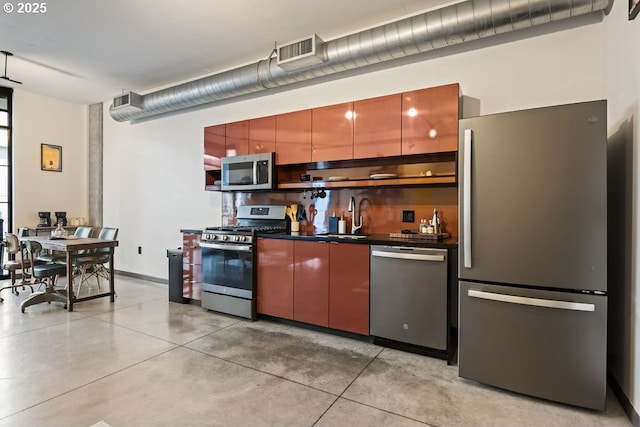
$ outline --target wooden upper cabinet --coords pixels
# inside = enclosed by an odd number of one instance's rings
[[[275,137],[276,117],[274,116],[259,118],[249,120],[249,150],[250,154],[259,153],[275,152],[275,145],[276,147]]]
[[[327,327],[329,322],[329,245],[325,242],[312,242],[296,241],[294,247],[294,320],[316,325]]]
[[[459,84],[451,84],[443,86],[408,92],[402,94],[402,155],[453,151],[457,151],[458,143],[459,95]]]
[[[346,103],[317,108],[312,109],[312,161],[348,160],[353,158],[353,102]]]
[[[369,335],[369,291],[370,287],[369,276],[369,245],[360,244],[338,243],[333,242],[330,247],[330,272],[329,305],[330,309],[329,316],[329,327],[336,329],[352,332],[364,335]]]
[[[281,165],[290,164],[307,163],[311,162],[311,110],[303,110],[276,116],[275,139],[276,164]]]
[[[219,170],[221,167],[221,158],[225,156],[225,124],[220,125],[204,127],[204,170]]]
[[[401,134],[402,122],[401,118],[402,98],[401,94],[392,95],[357,101],[353,102],[355,115],[354,125],[353,158],[358,159],[401,155]]]
[[[294,240],[259,238],[257,242],[257,312],[263,314],[289,319],[293,319],[293,305],[294,285],[293,281],[294,265]]]
[[[226,136],[225,143],[226,156],[233,156],[249,154],[249,120],[226,124]]]

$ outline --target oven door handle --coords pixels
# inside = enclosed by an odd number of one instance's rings
[[[234,251],[247,252],[252,252],[252,245],[244,245],[229,243],[218,243],[200,242],[200,247],[205,248]]]

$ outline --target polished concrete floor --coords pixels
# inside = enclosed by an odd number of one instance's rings
[[[28,307],[23,315],[18,306],[29,292],[14,296],[7,290],[1,292],[6,301],[0,304],[0,426],[280,426],[631,426],[617,400],[609,393],[605,412],[596,412],[525,397],[458,378],[457,369],[441,360],[384,348],[364,342],[262,320],[253,322],[205,311],[197,306],[168,302],[166,285],[120,276],[116,277],[117,300],[111,305],[107,297],[79,303],[71,314],[56,303]]]

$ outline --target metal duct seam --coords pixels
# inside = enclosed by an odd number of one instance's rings
[[[110,105],[110,116],[117,121],[134,120],[245,95],[363,67],[521,29],[590,13],[610,10],[614,0],[469,0],[325,42],[320,49],[327,62],[309,68],[288,72],[277,66],[273,57],[258,62],[147,94],[142,96],[142,109],[118,109]]]

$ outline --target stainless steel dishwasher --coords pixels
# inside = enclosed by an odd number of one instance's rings
[[[370,277],[370,334],[375,337],[379,337],[410,344],[442,350],[447,350],[448,321],[447,316],[447,270],[447,249],[439,249],[396,246],[379,246],[375,245],[371,247]]]

